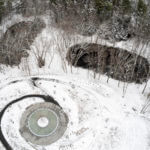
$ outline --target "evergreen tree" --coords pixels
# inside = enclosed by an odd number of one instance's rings
[[[6,5],[6,6],[8,10],[8,12],[12,10],[12,0],[7,0]]]
[[[106,0],[95,0],[96,7],[99,14],[102,13],[106,12],[105,13],[112,11],[112,3],[110,1]]]
[[[137,12],[139,16],[145,16],[147,12],[147,6],[143,0],[139,0],[138,3],[137,8]]]
[[[122,7],[123,13],[130,13],[131,11],[131,4],[130,0],[123,0],[122,3]]]
[[[50,0],[50,3],[58,4],[56,2],[56,0]]]
[[[5,8],[4,4],[4,0],[0,0],[0,23],[4,14]]]
[[[112,0],[113,6],[119,6],[120,4],[120,0]]]

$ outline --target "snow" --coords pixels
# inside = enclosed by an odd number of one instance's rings
[[[65,57],[67,50],[71,45],[83,42],[95,42],[109,45],[113,44],[97,38],[95,35],[91,37],[85,37],[77,35],[68,35],[59,29],[50,26],[45,28],[37,37],[31,47],[28,58],[23,58],[19,67],[10,67],[2,66],[3,70],[0,74],[0,111],[9,103],[14,100],[23,96],[31,94],[47,94],[52,96],[62,107],[69,119],[67,130],[61,139],[51,145],[45,146],[34,145],[24,139],[19,132],[20,122],[21,117],[26,108],[33,104],[43,102],[43,100],[39,98],[31,98],[23,100],[13,104],[7,108],[2,119],[2,123],[1,125],[3,133],[5,137],[14,150],[35,150],[33,149],[42,150],[150,150],[149,139],[150,134],[149,129],[150,121],[149,123],[150,113],[149,108],[141,114],[141,111],[148,101],[147,98],[150,88],[150,84],[149,81],[143,95],[142,93],[145,83],[141,85],[122,83],[112,79],[111,78],[107,84],[107,76],[96,74],[95,79],[93,72],[78,68],[70,67],[66,61]],[[41,55],[43,50],[45,54],[45,66],[41,68],[38,67],[35,53]],[[132,42],[129,41],[127,45],[121,41],[114,46],[128,48],[128,50],[132,50]],[[33,84],[31,77],[39,77],[39,80],[35,81],[36,87]],[[0,142],[0,150],[4,149]],[[10,84],[11,82],[17,80],[18,82]],[[51,24],[46,17],[47,23]]]
[[[49,122],[49,121],[46,117],[42,117],[38,119],[37,123],[39,127],[43,128],[48,126]]]
[[[35,82],[38,88],[42,91],[44,91],[54,97],[54,98],[63,108],[69,118],[69,122],[67,130],[62,138],[55,143],[49,146],[45,146],[45,150],[54,149],[71,149],[79,150],[90,149],[99,150],[100,148],[104,150],[142,150],[140,149],[146,150],[148,147],[148,137],[149,133],[147,129],[149,125],[144,117],[140,113],[140,107],[135,105],[137,102],[142,105],[142,100],[137,90],[135,99],[129,97],[134,94],[127,92],[127,95],[123,98],[121,94],[118,94],[120,88],[117,90],[107,86],[100,83],[96,84],[82,80],[74,78],[70,75],[66,76],[60,76],[50,75],[48,76],[39,76],[40,80]],[[40,150],[43,147],[41,146],[32,145],[30,148],[31,143],[27,143],[21,136],[19,132],[19,124],[21,116],[25,109],[32,104],[43,101],[37,98],[35,99],[30,99],[30,101],[24,100],[20,102],[14,104],[6,110],[2,120],[2,126],[5,137],[8,141],[14,148],[14,150],[26,148],[27,149],[32,150],[32,147]],[[32,94],[37,93],[37,89],[32,88],[32,84],[29,84],[30,79],[26,78],[20,80],[20,83],[15,83],[11,85],[4,87],[0,92],[2,104],[3,108],[6,104],[4,103],[11,101],[10,95],[14,95],[13,100],[21,96],[16,94],[20,91],[24,93],[24,95],[32,93]],[[11,91],[13,88],[13,92],[9,93],[6,98],[5,96],[7,91]],[[137,110],[136,112],[132,110],[133,106]],[[24,85],[26,88],[27,92],[24,91]],[[130,101],[134,101],[131,104]]]

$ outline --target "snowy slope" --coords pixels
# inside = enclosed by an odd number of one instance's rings
[[[100,39],[97,40],[97,36],[89,37],[84,37],[77,35],[69,35],[60,30],[50,26],[49,18],[45,18],[47,25],[49,24],[36,39],[31,47],[28,58],[23,58],[19,67],[9,68],[11,67],[1,66],[4,70],[0,74],[0,110],[2,110],[7,104],[20,97],[31,94],[48,94],[54,97],[63,108],[69,118],[69,122],[67,130],[62,138],[52,145],[46,146],[39,146],[26,142],[21,136],[19,132],[19,125],[21,116],[24,111],[29,105],[42,102],[42,99],[32,98],[17,102],[8,107],[3,116],[1,125],[3,133],[9,144],[16,150],[30,150],[34,149],[41,150],[149,150],[149,138],[150,134],[149,129],[150,122],[149,121],[150,115],[148,109],[144,110],[145,113],[141,113],[142,109],[148,101],[147,96],[150,90],[150,84],[149,82],[143,94],[142,94],[145,84],[139,85],[122,83],[112,79],[111,78],[107,84],[107,77],[103,75],[96,75],[94,80],[94,75],[92,71],[71,67],[66,63],[65,57],[67,50],[71,45],[83,42],[95,42],[103,44],[113,45],[113,43],[109,43]],[[46,63],[44,67],[39,68],[37,64],[36,54],[41,55],[44,50]],[[132,42],[128,42],[128,46],[124,43],[117,43],[115,46],[128,48],[132,51]],[[36,82],[36,88],[33,84],[32,77],[36,77],[40,78]],[[0,150],[4,150],[3,146],[0,146]]]

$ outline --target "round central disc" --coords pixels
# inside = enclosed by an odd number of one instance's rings
[[[27,108],[25,112],[23,114],[20,121],[20,130],[19,130],[22,136],[23,137],[24,137],[27,142],[31,142],[32,144],[41,145],[47,145],[51,144],[55,142],[63,136],[67,128],[68,121],[68,117],[67,116],[61,107],[53,103],[47,102],[43,102],[45,103],[41,103],[33,104]]]
[[[54,132],[55,132],[56,129],[58,125],[58,118],[56,113],[49,109],[39,109],[35,111],[29,116],[28,121],[28,126],[30,130],[32,133],[33,134],[37,136],[48,136]]]
[[[41,117],[37,122],[38,126],[42,128],[46,127],[47,125],[48,127],[49,122],[48,118],[44,117]]]

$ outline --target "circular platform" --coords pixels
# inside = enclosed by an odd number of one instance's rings
[[[25,140],[34,144],[41,145],[48,145],[55,142],[62,137],[67,128],[68,120],[68,118],[64,111],[58,106],[52,103],[44,102],[46,103],[40,103],[32,105],[26,109],[27,110],[23,113],[20,124],[20,131],[21,135],[25,138]]]

